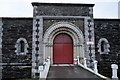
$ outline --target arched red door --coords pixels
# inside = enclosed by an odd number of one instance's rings
[[[54,52],[53,55],[53,63],[56,64],[69,64],[73,63],[73,43],[72,39],[69,35],[62,33],[58,35],[57,35],[54,40],[54,44],[53,47],[54,45],[53,52]]]

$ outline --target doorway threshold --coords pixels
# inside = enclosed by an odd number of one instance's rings
[[[73,64],[53,64],[50,66],[76,66]]]

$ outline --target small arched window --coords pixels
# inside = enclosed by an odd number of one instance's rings
[[[24,52],[25,50],[24,51],[25,45],[24,41],[21,40],[20,43],[20,52]]]
[[[97,48],[98,46],[98,52],[101,54],[107,54],[111,51],[109,50],[110,46],[107,39],[103,38],[101,38],[98,43]]]
[[[102,41],[101,44],[101,52],[104,52],[105,50],[105,41]]]
[[[28,45],[27,40],[23,38],[19,38],[16,43],[15,48],[16,48],[15,53],[16,51],[17,55],[26,55],[24,54],[28,53],[28,49],[27,51]]]

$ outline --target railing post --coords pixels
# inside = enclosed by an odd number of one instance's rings
[[[78,63],[78,59],[74,59],[74,62],[72,62],[76,65]]]
[[[45,62],[45,65],[43,66],[39,66],[39,70],[40,74],[39,77],[40,79],[38,80],[46,80],[48,72],[49,72],[50,64],[50,58],[49,56]]]
[[[87,67],[87,63],[85,62],[87,62],[87,58],[84,58],[84,67],[86,68]]]
[[[117,73],[118,65],[114,64],[111,65],[112,71],[112,80],[118,80]]]
[[[80,63],[79,56],[77,56],[77,64],[79,64]]]
[[[94,62],[94,72],[97,73],[98,73],[97,64],[98,63],[95,59]]]
[[[41,79],[42,75],[44,69],[42,64],[40,67],[39,65],[39,76]]]

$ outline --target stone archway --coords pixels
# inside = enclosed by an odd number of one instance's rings
[[[67,22],[59,22],[57,23],[56,23],[49,27],[46,31],[44,35],[44,40],[43,38],[44,46],[43,44],[44,48],[44,60],[48,57],[52,58],[51,59],[51,63],[53,63],[53,43],[55,36],[61,33],[64,33],[70,35],[73,40],[73,58],[76,59],[77,57],[78,56],[82,58],[84,58],[84,39],[82,31],[76,26],[74,24]]]

